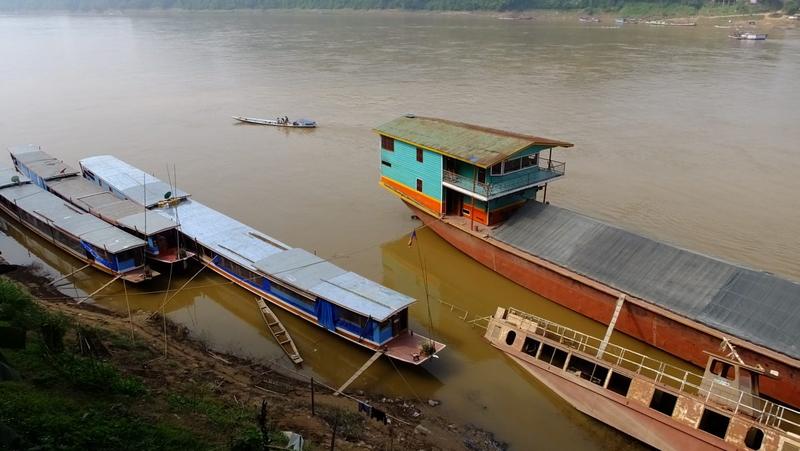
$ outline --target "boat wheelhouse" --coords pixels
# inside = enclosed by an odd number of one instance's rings
[[[470,221],[485,225],[494,225],[504,220],[529,199],[535,199],[539,190],[546,190],[547,183],[565,176],[565,163],[552,159],[552,149],[572,147],[570,143],[545,138],[493,129],[435,118],[407,115],[375,128],[381,138],[381,185],[402,198],[410,200],[436,216],[464,217]]]
[[[28,178],[9,168],[0,168],[0,209],[46,240],[89,265],[104,272],[134,283],[142,282],[158,274],[145,266],[144,252],[145,242],[89,214],[85,213],[35,184]]]
[[[381,185],[400,198],[425,225],[456,248],[492,270],[550,300],[602,323],[613,316],[618,298],[626,297],[615,329],[696,365],[704,365],[707,357],[701,350],[714,348],[723,336],[730,337],[744,359],[785,375],[779,379],[763,379],[761,389],[765,394],[795,406],[800,406],[800,318],[795,300],[800,298],[800,283],[654,240],[547,202],[547,183],[563,178],[563,165],[539,154],[537,164],[514,161],[521,155],[539,148],[570,147],[568,143],[439,119],[406,116],[376,128],[381,137]],[[491,173],[505,174],[496,179]],[[456,169],[448,173],[447,164]]]
[[[485,338],[546,386],[579,410],[660,450],[740,450],[795,451],[800,449],[800,412],[759,396],[759,381],[761,377],[777,377],[781,376],[743,362],[728,340],[723,339],[723,346],[728,355],[722,356],[706,352],[708,359],[703,375],[672,366],[636,352],[516,309],[499,308],[489,320]]]
[[[343,338],[373,350],[381,350],[389,357],[413,364],[420,364],[444,348],[443,344],[413,332],[409,328],[408,308],[415,300],[354,273],[343,269],[305,250],[291,247],[194,200],[185,192],[177,191],[177,196],[144,205],[171,217],[180,218],[182,239],[188,243],[207,267],[252,293]],[[164,183],[113,156],[97,156],[81,160],[80,165],[84,176],[116,195],[142,204],[142,197],[128,197]]]
[[[17,170],[28,177],[36,184],[79,208],[132,234],[146,241],[146,258],[152,261],[169,264],[184,261],[192,255],[180,245],[178,230],[179,224],[169,217],[149,210],[129,200],[120,198],[79,175],[80,171],[69,166],[45,152],[39,146],[25,145],[11,148],[9,152]],[[162,193],[158,198],[164,198]]]

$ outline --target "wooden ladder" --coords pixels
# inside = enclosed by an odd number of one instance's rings
[[[264,299],[259,297],[257,301],[262,317],[269,330],[279,345],[289,358],[296,364],[301,364],[303,360],[296,347],[293,340],[285,328],[277,317],[268,306]]]

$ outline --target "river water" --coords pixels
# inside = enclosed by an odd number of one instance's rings
[[[549,187],[548,199],[555,203],[687,248],[800,279],[800,178],[797,76],[800,72],[800,30],[772,30],[766,42],[740,42],[727,39],[728,30],[709,27],[683,28],[581,26],[576,22],[508,21],[469,15],[335,12],[237,12],[72,16],[0,16],[0,144],[36,143],[70,163],[94,154],[113,154],[166,180],[166,167],[175,165],[178,185],[195,198],[293,246],[304,247],[390,287],[421,299],[411,310],[416,329],[429,330],[428,306],[435,336],[450,345],[440,359],[421,369],[398,368],[379,360],[352,388],[443,401],[439,408],[454,419],[488,429],[517,449],[636,449],[641,445],[570,408],[483,341],[479,330],[467,325],[437,300],[441,299],[477,314],[490,314],[497,305],[513,305],[601,336],[604,328],[546,301],[487,270],[427,231],[420,232],[417,247],[407,247],[407,234],[415,225],[402,203],[378,188],[378,141],[371,128],[408,111],[571,141],[577,146],[557,155],[567,162],[567,177]],[[170,316],[221,349],[287,364],[263,326],[252,297],[210,273],[203,273],[166,306]],[[303,371],[334,385],[342,384],[370,355],[279,311],[306,361]],[[0,249],[11,261],[34,261],[46,271],[66,273],[80,264],[9,223]],[[233,124],[230,115],[312,117],[322,125],[314,131],[292,131]],[[154,309],[163,301],[166,279],[128,290],[131,309]],[[77,292],[91,292],[108,280],[95,272],[74,277]],[[126,310],[122,287],[111,286],[97,302]],[[646,348],[616,334],[613,340],[638,349]],[[189,277],[183,274],[172,281],[172,289]]]

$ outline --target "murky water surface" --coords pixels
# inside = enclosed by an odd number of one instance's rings
[[[415,225],[404,206],[377,186],[377,145],[370,128],[406,112],[444,117],[576,142],[576,147],[558,155],[567,161],[567,178],[552,185],[548,197],[555,203],[687,248],[800,279],[800,179],[797,76],[800,72],[800,31],[772,30],[768,42],[740,42],[726,39],[727,30],[700,27],[691,30],[633,26],[617,29],[451,15],[273,12],[147,14],[126,16],[0,16],[0,144],[37,143],[71,163],[88,155],[111,153],[165,179],[167,165],[177,165],[177,183],[197,199],[287,243],[315,251],[340,265],[423,300],[411,309],[415,328],[432,332],[450,348],[424,369],[397,368],[381,360],[353,386],[411,397],[442,399],[441,408],[454,419],[489,429],[518,449],[637,449],[640,445],[570,408],[483,341],[480,334],[438,302],[439,298],[478,314],[490,314],[497,305],[514,305],[601,336],[604,326],[583,319],[491,273],[429,232],[419,234],[420,249],[407,247],[405,235]],[[166,306],[171,317],[221,349],[287,363],[264,328],[252,297],[211,273],[203,273]],[[306,360],[304,371],[338,386],[370,355],[279,311]],[[81,264],[10,224],[0,248],[11,261],[35,261],[46,271],[66,273]],[[292,131],[233,124],[230,115],[312,117],[322,125],[315,131]],[[132,309],[155,309],[164,299],[167,279],[127,290]],[[108,279],[88,271],[77,276],[69,294],[92,292]],[[128,308],[121,285],[107,289],[98,302],[121,309]],[[430,302],[426,304],[420,258],[426,262]],[[615,335],[615,340],[642,350],[642,346]],[[189,277],[180,274],[171,281],[173,289]]]

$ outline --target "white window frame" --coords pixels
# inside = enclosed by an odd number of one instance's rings
[[[522,162],[520,162],[520,168],[515,170],[509,171],[505,171],[505,165],[507,161],[515,160],[520,159],[528,159],[532,161],[538,157],[538,153],[533,153],[535,154],[531,154],[507,160],[505,160],[490,167],[490,175],[495,176],[503,176],[509,174],[515,173],[528,168],[534,166],[533,162],[528,166],[523,166]],[[494,172],[494,167],[500,165],[500,174]],[[536,164],[538,166],[538,159]]]

